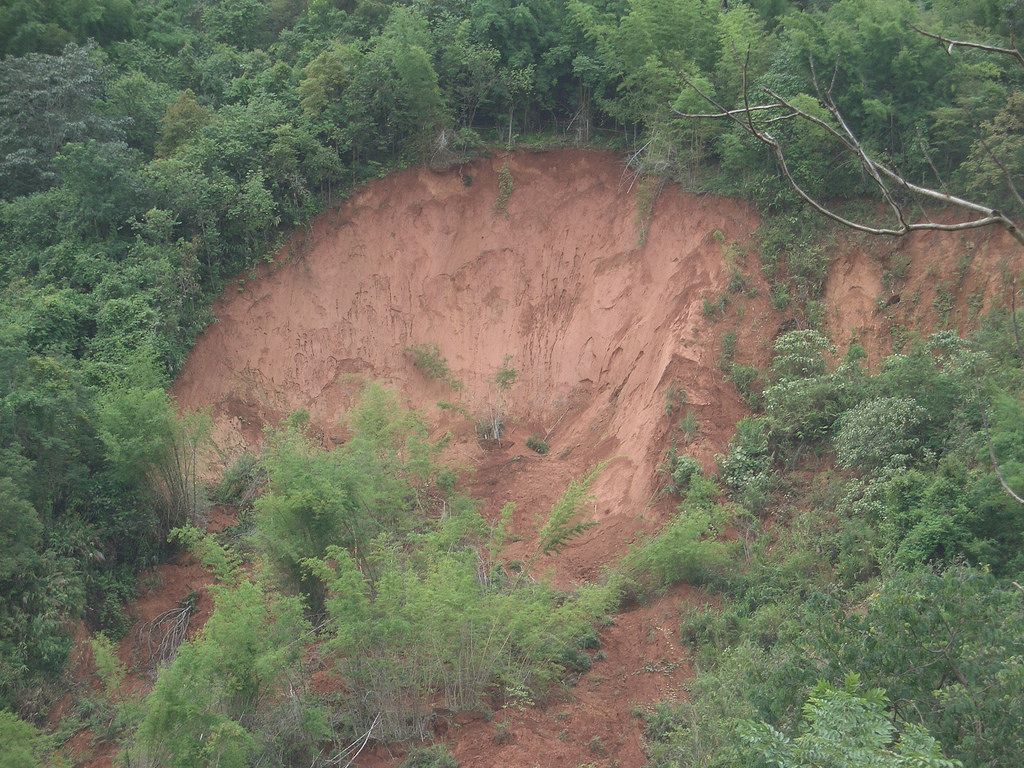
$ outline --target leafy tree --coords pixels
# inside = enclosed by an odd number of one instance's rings
[[[246,767],[252,759],[310,760],[310,749],[323,735],[323,720],[313,706],[307,718],[301,717],[289,729],[279,730],[277,703],[292,694],[301,709],[295,689],[299,686],[298,667],[309,628],[303,616],[299,600],[269,593],[262,585],[238,574],[232,582],[214,588],[215,609],[199,637],[183,645],[173,663],[160,675],[153,693],[146,699],[143,719],[132,751],[138,759],[158,762],[174,768],[200,764]],[[281,753],[273,742],[272,736],[298,737],[295,751]]]
[[[876,688],[858,695],[859,678],[851,673],[842,689],[836,689],[823,682],[810,698],[804,708],[807,731],[791,740],[765,723],[746,722],[741,725],[741,733],[771,764],[780,768],[810,768],[827,764],[836,768],[885,768],[889,766],[902,766],[918,768],[956,768],[961,763],[943,758],[935,740],[924,729],[909,727],[897,740],[894,727],[886,716],[884,691]]]
[[[864,617],[850,617],[849,631],[842,634],[839,659],[846,669],[858,669],[869,685],[885,686],[892,698],[897,723],[910,722],[925,726],[938,740],[947,754],[963,760],[966,765],[1012,766],[1024,743],[1024,729],[1015,713],[1019,711],[1024,669],[1019,662],[1024,618],[1024,595],[1014,586],[1000,582],[984,571],[960,566],[938,574],[926,568],[892,578],[869,602]],[[826,638],[830,646],[837,639]]]
[[[866,401],[845,412],[840,419],[840,427],[835,439],[837,461],[841,466],[866,472],[885,465],[891,461],[916,455],[920,448],[920,441],[915,434],[927,415],[927,411],[916,403],[912,397],[883,397]]]
[[[432,59],[432,41],[424,18],[413,10],[399,7],[392,12],[382,33],[369,41],[369,48],[352,84],[358,99],[368,108],[369,115],[375,126],[375,146],[370,145],[372,156],[380,160],[402,156],[413,158],[422,157],[438,129],[447,122],[442,97]],[[367,143],[371,136],[362,136],[363,141]]]
[[[268,5],[257,0],[219,0],[204,9],[202,19],[205,30],[212,39],[244,49],[256,47],[269,42],[268,16]]]
[[[67,201],[64,214],[70,229],[79,231],[84,236],[100,240],[108,238],[116,230],[126,226],[128,221],[146,211],[149,191],[138,171],[139,160],[138,153],[121,142],[99,142],[92,140],[85,144],[69,142],[54,159],[53,165],[62,182],[61,194]]]
[[[92,59],[93,47],[68,44],[59,56],[32,53],[20,58],[8,57],[0,62],[0,186],[3,190],[0,199],[8,199],[52,186],[59,178],[53,161],[67,142],[94,139],[101,142],[120,139],[119,127],[97,111],[97,103],[103,94],[103,72]]]
[[[44,764],[58,768],[63,762],[53,762],[48,759],[52,757],[53,739],[30,724],[18,718],[14,713],[5,709],[0,711],[0,743],[4,743],[4,753],[0,758],[0,768],[34,768]]]
[[[158,157],[167,157],[173,155],[176,149],[212,120],[211,111],[198,103],[193,92],[189,89],[180,93],[176,101],[168,104],[160,123],[160,136],[154,150]]]
[[[139,150],[147,157],[153,156],[161,128],[161,121],[173,101],[175,91],[168,83],[157,80],[138,70],[132,70],[111,80],[106,88],[105,111],[121,124],[127,123],[123,128],[126,142],[132,147]]]
[[[78,0],[62,0],[50,3],[34,2],[30,0],[6,0],[0,7],[0,56],[18,56],[31,53],[57,54],[66,43],[76,42],[81,44],[92,38],[103,45],[132,36],[135,25],[135,4],[127,0],[98,0],[94,2],[82,2]]]

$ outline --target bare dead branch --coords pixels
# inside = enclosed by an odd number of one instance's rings
[[[766,104],[750,107],[746,107],[723,111],[718,113],[697,114],[685,113],[675,110],[676,115],[688,119],[717,119],[728,118],[735,115],[740,115],[746,117],[748,113],[761,111],[774,110],[781,108],[783,104]],[[707,100],[708,97],[691,84],[694,89],[700,95]],[[795,115],[786,115],[785,117],[795,117]]]
[[[840,126],[841,130],[801,108],[771,89],[763,90],[774,101],[750,106],[744,70],[744,108],[731,110],[724,107],[685,76],[681,75],[684,82],[706,101],[717,109],[718,113],[700,114],[676,113],[682,117],[700,119],[726,119],[742,127],[744,131],[771,149],[786,181],[799,197],[824,216],[846,227],[870,234],[898,237],[917,231],[962,231],[996,225],[1002,227],[1024,247],[1024,234],[1014,221],[996,209],[954,195],[910,182],[902,173],[871,157],[863,147],[830,97],[819,90],[819,100]],[[826,206],[804,190],[789,169],[783,146],[766,128],[781,119],[799,119],[817,126],[838,141],[845,150],[856,156],[862,168],[878,189],[892,211],[897,223],[894,227],[874,226],[846,218]],[[927,220],[910,223],[887,183],[886,179],[897,188],[948,205],[975,213],[974,219],[948,224]],[[764,120],[759,115],[775,110],[785,114]]]
[[[749,49],[743,68],[743,108],[728,109],[702,90],[689,78],[680,72],[681,79],[718,112],[708,114],[688,114],[676,111],[679,116],[692,119],[724,119],[732,122],[770,149],[786,182],[802,200],[823,216],[848,228],[870,234],[900,237],[916,231],[962,231],[996,225],[1003,228],[1024,247],[1024,235],[1016,222],[999,210],[950,193],[930,158],[926,154],[942,190],[913,183],[898,169],[874,158],[864,147],[845,119],[832,96],[838,69],[837,63],[827,90],[820,87],[813,57],[810,62],[812,79],[818,100],[835,122],[835,126],[808,112],[769,88],[762,89],[771,101],[751,105],[748,78]],[[785,148],[770,130],[771,126],[787,119],[797,119],[818,127],[854,156],[889,207],[896,221],[896,226],[876,226],[844,217],[807,192],[792,174],[787,161]],[[923,220],[910,222],[894,190],[905,192],[919,204],[920,197],[969,212],[968,220],[950,224],[931,221],[922,210]],[[1006,48],[954,40],[913,27],[920,34],[944,42],[950,55],[957,45],[1012,56],[1024,67],[1024,57],[1016,47]],[[1024,499],[1012,489],[1001,472],[991,439],[980,386],[976,381],[976,392],[992,466],[1004,490],[1021,505]],[[1024,203],[1009,172],[982,139],[982,146],[1004,174],[1011,191],[1019,203]],[[1015,300],[1014,296],[1014,321],[1016,334]]]
[[[175,608],[163,612],[137,630],[137,636],[140,641],[145,641],[148,655],[145,664],[155,663],[157,670],[161,667],[169,665],[175,657],[179,648],[186,641],[191,619],[198,606],[199,595],[191,589],[188,594],[178,602]]]
[[[1015,47],[1007,48],[970,41],[955,40],[938,34],[929,32],[911,24],[909,26],[923,36],[939,41],[945,45],[947,53],[951,56],[955,47],[971,48],[1009,56],[1017,60],[1020,65],[1024,68],[1024,55]]]

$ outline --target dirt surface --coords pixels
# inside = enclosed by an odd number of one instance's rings
[[[211,478],[244,451],[258,450],[265,429],[296,409],[305,409],[327,447],[345,440],[344,416],[366,380],[383,381],[436,424],[437,435],[451,432],[450,458],[463,468],[463,481],[493,520],[508,501],[517,504],[506,560],[527,559],[535,550],[538,522],[571,481],[601,461],[611,460],[596,484],[590,519],[598,522],[547,566],[554,581],[565,588],[594,577],[642,535],[656,531],[674,510],[657,467],[674,443],[712,469],[746,407],[719,367],[723,336],[735,332],[735,360],[764,366],[783,319],[770,306],[752,237],[759,220],[751,208],[735,200],[687,195],[668,185],[657,198],[649,221],[643,221],[633,178],[614,155],[590,151],[559,150],[492,157],[445,171],[410,169],[369,185],[293,237],[274,262],[230,288],[215,306],[216,322],[201,336],[173,390],[181,410],[211,409],[219,458],[205,470]],[[618,615],[601,633],[601,647],[591,670],[538,706],[500,710],[490,719],[461,712],[439,720],[439,733],[463,766],[641,766],[645,762],[637,707],[685,694],[687,651],[676,640],[679,611],[710,598],[681,586],[653,603]],[[970,329],[984,310],[1007,301],[1006,276],[1021,267],[1015,244],[995,229],[960,235],[926,235],[895,241],[842,234],[829,246],[834,258],[824,297],[826,328],[843,353],[851,342],[861,343],[874,365],[920,328]],[[140,627],[202,583],[194,562],[183,562],[162,574],[163,585],[135,606]],[[478,440],[476,424],[499,400],[494,374],[508,356],[519,377],[504,398],[506,434],[500,447]],[[424,376],[404,350],[416,344],[437,344],[463,389]],[[401,748],[376,747],[360,755],[359,766],[392,766],[401,762]],[[507,168],[514,184],[504,212],[499,209],[499,176]],[[693,440],[684,440],[677,423],[687,408],[699,425]],[[685,390],[687,406],[665,413],[670,387]],[[531,434],[546,438],[551,452],[542,457],[524,444]],[[745,291],[727,293],[734,268],[748,275]],[[724,296],[730,299],[722,316],[706,308]],[[458,405],[462,412],[438,407],[441,400]],[[127,661],[138,651],[122,647]],[[229,525],[220,512],[213,524]]]
[[[364,380],[384,381],[454,437],[451,458],[472,471],[471,488],[495,515],[508,500],[518,504],[514,527],[528,550],[537,520],[570,482],[601,460],[613,459],[595,486],[598,501],[590,516],[599,522],[558,566],[561,582],[590,578],[638,533],[663,519],[667,507],[656,502],[663,480],[653,471],[663,459],[673,423],[664,415],[666,389],[674,382],[683,388],[702,429],[692,452],[709,468],[743,409],[738,395],[717,369],[719,327],[710,328],[702,313],[704,299],[722,294],[729,278],[722,256],[729,243],[748,247],[758,219],[746,205],[726,199],[689,197],[670,187],[659,196],[643,245],[628,174],[614,156],[595,152],[555,151],[491,158],[451,171],[409,170],[370,185],[283,248],[281,259],[227,295],[216,307],[217,322],[203,334],[174,389],[181,409],[212,408],[218,445],[228,459],[260,442],[263,427],[302,407],[330,444],[346,438],[341,421]],[[492,381],[507,355],[519,375],[504,404],[508,429],[501,448],[478,443],[474,424],[500,396]],[[424,376],[404,351],[416,344],[437,344],[464,390]],[[505,214],[495,211],[499,170],[507,166],[515,183]],[[546,436],[551,452],[543,458],[525,447],[532,434]],[[459,403],[471,418],[438,409],[438,400]]]

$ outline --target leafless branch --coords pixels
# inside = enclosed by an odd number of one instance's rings
[[[160,614],[137,630],[138,639],[145,641],[148,653],[147,664],[155,659],[157,668],[168,665],[173,661],[179,648],[186,639],[191,620],[198,606],[199,595],[191,589],[188,594],[179,601],[175,607]]]
[[[340,765],[342,761],[348,760],[342,768],[349,768],[362,752],[380,721],[383,713],[378,712],[371,724],[365,733],[335,755],[321,761],[322,752],[316,756],[311,764],[310,768],[315,768],[318,764],[329,765]]]
[[[1024,56],[1015,46],[1007,48],[970,41],[955,40],[938,34],[929,32],[910,23],[910,27],[923,36],[939,41],[945,45],[948,54],[952,55],[954,48],[959,47],[976,49],[1009,56],[1017,60],[1020,65],[1024,68]]]
[[[941,190],[913,183],[898,169],[872,156],[865,148],[847,122],[833,97],[838,61],[826,90],[820,86],[813,57],[810,62],[812,78],[818,101],[834,122],[821,119],[769,88],[763,89],[769,100],[764,103],[751,104],[747,77],[750,49],[743,67],[743,108],[729,110],[680,71],[680,78],[718,112],[701,114],[675,113],[684,118],[728,120],[772,150],[780,171],[789,185],[802,200],[823,216],[848,228],[870,234],[900,237],[916,231],[961,231],[992,226],[1002,227],[1024,247],[1024,234],[1014,220],[997,209],[950,193],[936,168],[932,165]],[[841,148],[857,158],[859,165],[889,207],[896,223],[892,226],[876,226],[844,217],[807,192],[793,175],[788,165],[785,148],[772,132],[772,127],[781,121],[795,119],[814,125],[836,141]],[[924,198],[968,212],[969,216],[965,221],[949,224],[932,221],[924,214],[921,220],[909,221],[898,191],[917,201]],[[950,55],[955,47],[973,48],[1012,57],[1024,67],[1024,55],[1015,47],[1008,48],[955,40],[911,26],[919,33],[944,43]],[[1001,472],[992,442],[979,385],[975,386],[992,466],[1004,490],[1020,504],[1024,504],[1024,498],[1012,489]],[[1001,170],[1014,197],[1024,206],[1024,201],[1006,167],[995,155],[974,125],[983,148]],[[1016,335],[1015,293],[1012,301]]]
[[[684,82],[719,112],[706,114],[676,113],[681,117],[695,119],[726,119],[740,126],[750,135],[770,148],[786,181],[799,197],[822,215],[846,227],[871,234],[899,237],[917,231],[960,231],[996,225],[1002,227],[1024,247],[1024,234],[1014,221],[998,210],[942,191],[914,184],[897,170],[875,159],[864,149],[831,97],[831,84],[828,92],[817,88],[819,101],[836,121],[839,128],[801,108],[771,89],[763,89],[772,101],[768,103],[751,105],[744,69],[744,107],[740,109],[727,109],[702,90],[688,77],[681,75]],[[789,168],[784,147],[769,130],[770,125],[780,120],[794,118],[815,125],[832,137],[847,151],[856,156],[862,168],[890,207],[896,220],[896,226],[874,226],[844,217],[808,193],[795,178]],[[913,222],[907,220],[902,206],[896,199],[890,184],[895,188],[971,212],[973,218],[957,223],[947,224],[928,220]],[[769,118],[763,119],[762,114],[771,114]]]

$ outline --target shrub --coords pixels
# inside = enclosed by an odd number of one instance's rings
[[[668,473],[671,478],[670,490],[683,494],[690,486],[691,480],[695,475],[700,475],[701,467],[697,460],[686,454],[678,454],[674,449],[669,451],[666,464]]]
[[[768,421],[764,418],[750,417],[740,421],[730,442],[728,454],[717,456],[722,481],[742,505],[755,514],[761,511],[767,496],[775,487],[777,479],[768,449]]]
[[[420,747],[412,749],[406,758],[401,764],[400,768],[458,768],[459,764],[446,746],[442,744],[437,744],[427,747]]]
[[[526,439],[526,447],[541,455],[546,455],[549,451],[549,444],[537,435],[532,435]]]
[[[514,180],[509,166],[505,164],[497,171],[498,185],[498,196],[494,204],[494,213],[499,214],[508,215],[507,206],[510,198],[514,190]]]
[[[623,560],[623,571],[642,592],[661,589],[678,582],[705,585],[717,583],[723,578],[730,555],[729,545],[714,539],[710,513],[704,510],[690,511],[683,510],[659,534],[631,550]]]
[[[458,390],[463,387],[463,383],[454,377],[449,367],[446,359],[441,353],[439,346],[435,343],[422,343],[405,348],[404,353],[423,374],[429,378],[446,381],[453,389]]]
[[[836,454],[839,465],[846,468],[869,471],[887,464],[896,456],[916,453],[920,447],[920,440],[915,433],[927,416],[927,411],[911,397],[879,397],[860,404],[843,414],[835,441]]]
[[[266,483],[266,474],[259,462],[258,457],[251,453],[244,453],[225,470],[213,496],[215,503],[240,507],[250,507],[261,487]]]

